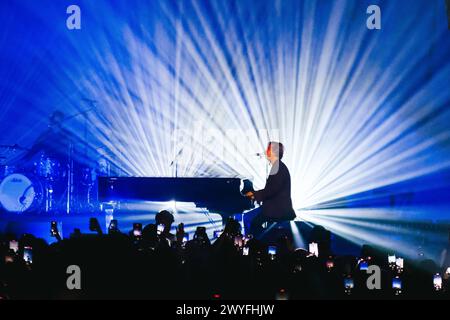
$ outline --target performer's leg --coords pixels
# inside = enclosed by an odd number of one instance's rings
[[[251,228],[252,220],[261,213],[262,210],[261,207],[258,207],[243,214],[244,231],[246,235],[251,233]]]
[[[260,235],[264,232],[264,228],[262,227],[263,223],[264,223],[268,221],[267,217],[264,216],[262,212],[262,210],[260,210],[256,216],[252,219],[250,228],[250,232],[255,238],[259,238]]]

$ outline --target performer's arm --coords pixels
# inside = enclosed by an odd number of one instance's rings
[[[284,184],[284,180],[282,175],[281,174],[277,174],[275,175],[270,175],[267,181],[264,189],[257,191],[254,192],[254,197],[257,202],[263,202],[263,201],[271,198],[277,194],[282,188]]]

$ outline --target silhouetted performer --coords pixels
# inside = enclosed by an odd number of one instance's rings
[[[76,139],[71,133],[62,126],[65,116],[61,111],[55,111],[49,118],[49,122],[48,129],[45,131],[37,138],[32,147],[24,156],[24,161],[29,161],[41,153],[44,153],[46,157],[66,160],[68,155],[69,147]]]
[[[263,231],[262,225],[266,222],[272,222],[293,220],[296,216],[292,206],[291,193],[291,181],[289,171],[287,167],[281,160],[284,153],[284,146],[278,142],[269,142],[266,152],[266,156],[271,165],[271,170],[264,189],[253,192],[248,192],[246,196],[253,199],[262,204],[262,206],[249,212],[244,215],[244,221],[247,219],[246,226],[250,225],[250,233],[258,237]]]

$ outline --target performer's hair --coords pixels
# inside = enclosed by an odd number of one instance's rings
[[[59,123],[64,119],[65,115],[62,111],[58,110],[56,110],[49,116],[49,120],[51,124]]]
[[[279,142],[271,141],[270,143],[269,141],[269,146],[271,146],[271,150],[277,155],[280,160],[283,158],[284,152],[284,148],[283,144]]]

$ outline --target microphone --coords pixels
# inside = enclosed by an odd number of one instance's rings
[[[174,165],[174,164],[178,159],[178,158],[183,152],[184,147],[180,149],[172,161],[169,166],[170,166],[170,167]]]
[[[258,153],[254,154],[254,156],[261,157],[265,156],[265,153]]]

